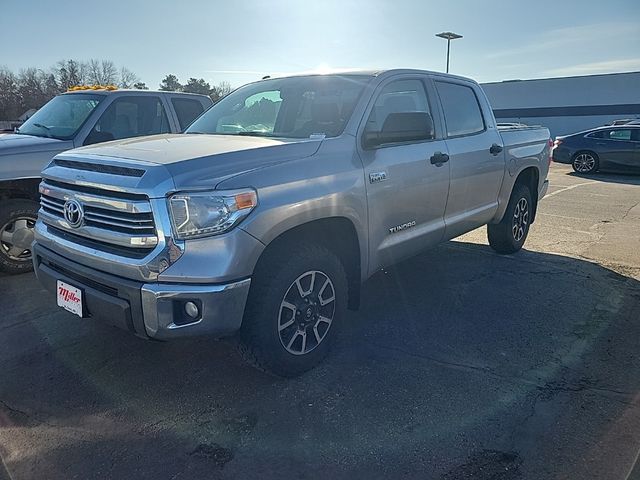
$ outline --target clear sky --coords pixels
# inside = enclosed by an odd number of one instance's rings
[[[609,0],[597,3],[587,0],[511,0],[507,1],[439,0],[324,0],[304,1],[282,0],[182,0],[109,0],[105,1],[33,0],[0,0],[0,64],[15,70],[26,67],[48,68],[61,59],[109,59],[132,70],[151,88],[156,88],[165,74],[174,73],[183,82],[189,77],[202,77],[211,82],[228,81],[235,87],[263,76],[327,68],[420,68],[445,71],[446,41],[435,37],[435,33],[450,30],[465,36],[452,42],[451,72],[472,77],[480,81],[493,81],[628,71],[640,71],[640,0]]]

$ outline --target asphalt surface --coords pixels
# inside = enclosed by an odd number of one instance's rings
[[[604,175],[588,178],[572,175],[566,166],[552,166],[550,195],[543,201],[524,251],[511,256],[498,256],[488,248],[483,228],[372,277],[364,286],[362,310],[350,314],[333,354],[322,366],[295,380],[274,379],[243,364],[229,343],[201,339],[168,343],[146,342],[111,327],[75,317],[55,307],[55,298],[41,290],[32,274],[0,278],[0,456],[0,479],[219,479],[358,479],[397,478],[420,479],[640,479],[640,466],[635,466],[640,444],[640,177]]]

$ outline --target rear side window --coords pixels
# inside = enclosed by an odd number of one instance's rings
[[[620,140],[627,141],[631,140],[631,130],[629,129],[618,129],[614,130],[610,130],[606,133],[608,133],[607,138],[614,140]]]
[[[592,138],[604,138],[604,131],[597,131],[588,134],[587,137]]]
[[[442,103],[448,137],[474,134],[484,131],[485,125],[479,103],[475,93],[472,88],[467,86],[445,82],[437,81],[436,86]]]
[[[173,97],[171,101],[176,112],[181,130],[185,130],[204,110],[202,103],[197,100]]]

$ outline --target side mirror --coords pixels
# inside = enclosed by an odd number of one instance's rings
[[[425,140],[430,140],[435,138],[433,123],[430,113],[425,112],[400,112],[396,113],[390,113],[386,118],[383,125],[382,130],[378,132],[374,131],[365,132],[363,136],[363,146],[366,148],[374,148],[381,145],[389,143],[394,143],[411,142]]]

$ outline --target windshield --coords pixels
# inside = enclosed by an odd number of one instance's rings
[[[248,85],[233,92],[212,107],[192,124],[184,133],[228,134],[300,138],[315,136],[333,137],[341,134],[364,87],[371,77],[358,75],[311,76],[268,80]]]
[[[20,134],[30,135],[60,139],[68,139],[72,138],[104,97],[104,95],[88,94],[74,94],[60,95],[54,98],[46,104],[24,123],[16,132]]]

